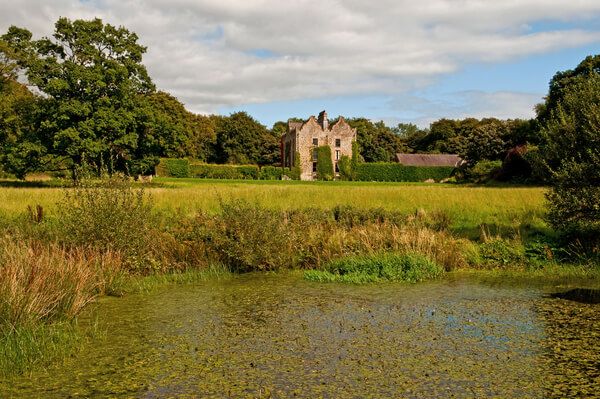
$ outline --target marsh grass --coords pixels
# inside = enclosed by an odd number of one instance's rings
[[[64,319],[68,320],[74,318],[96,295],[106,293],[121,270],[122,264],[119,256],[111,252],[100,253],[92,250],[79,248],[67,248],[55,243],[46,244],[35,241],[25,241],[3,238],[0,243],[0,329],[14,329],[21,326]]]
[[[64,358],[75,351],[83,341],[83,337],[75,324],[67,321],[49,324],[36,324],[21,326],[8,330],[0,330],[0,378],[9,377],[13,375],[22,374],[36,368],[48,366]]]
[[[384,251],[419,254],[426,256],[449,270],[465,266],[467,262],[463,255],[463,247],[469,245],[466,240],[454,238],[439,221],[440,215],[434,212],[430,218],[425,212],[414,215],[403,215],[397,212],[346,207],[326,210],[318,209],[309,209],[285,211],[272,209],[238,200],[222,203],[222,211],[216,214],[200,214],[186,224],[177,226],[172,233],[183,246],[194,252],[194,257],[224,264],[234,272],[267,271],[283,269],[318,269],[328,262],[345,256],[378,253]]]
[[[322,270],[309,270],[304,273],[304,278],[311,281],[328,282],[364,283],[384,281],[390,281],[414,283],[439,277],[444,273],[444,268],[423,255],[408,253],[403,254],[391,253],[380,253],[368,256],[352,256],[339,259],[327,263]]]

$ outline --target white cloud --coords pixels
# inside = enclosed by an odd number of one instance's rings
[[[503,119],[528,119],[535,116],[534,105],[543,101],[542,95],[535,93],[531,93],[508,91],[487,92],[475,90],[449,93],[434,98],[422,96],[402,96],[392,99],[388,104],[393,114],[404,114],[405,118],[381,118],[389,124],[394,125],[400,122],[412,122],[422,127],[428,127],[430,123],[441,118],[462,119],[470,117],[478,119],[492,117]]]
[[[465,63],[506,61],[519,57],[600,42],[600,32],[577,29],[537,32],[531,30],[531,24],[540,21],[578,22],[600,17],[600,3],[596,0],[512,0],[500,1],[478,0],[379,0],[375,2],[360,0],[170,0],[97,0],[93,1],[57,0],[46,3],[30,0],[12,1],[0,0],[0,30],[4,31],[12,24],[27,27],[37,35],[48,35],[58,17],[87,18],[97,16],[114,25],[123,25],[139,34],[142,43],[149,47],[144,61],[159,88],[171,92],[196,112],[214,112],[221,106],[346,95],[375,94],[397,95],[429,84],[440,76],[460,69]],[[500,92],[486,99],[490,103],[515,100]]]

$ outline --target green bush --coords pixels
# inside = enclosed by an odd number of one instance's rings
[[[525,251],[522,244],[505,240],[500,238],[494,238],[496,239],[491,239],[479,245],[479,255],[482,263],[486,266],[490,266],[504,268],[513,268],[523,266],[526,262]]]
[[[292,168],[291,168],[287,174],[288,177],[293,180],[300,180],[301,176],[300,158],[300,154],[301,153],[297,152],[295,153],[294,164]]]
[[[453,167],[427,167],[407,166],[397,163],[381,163],[356,163],[354,172],[355,180],[362,181],[385,181],[398,182],[402,181],[409,182],[418,182],[432,179],[439,181],[451,176],[455,168]]]
[[[498,160],[483,160],[478,162],[473,166],[466,171],[466,177],[470,180],[477,182],[483,182],[490,179],[494,178],[495,175],[499,173],[502,168],[502,161]]]
[[[281,180],[282,176],[283,175],[285,171],[284,169],[280,167],[270,166],[263,166],[260,170],[259,175],[259,179],[262,180]]]
[[[191,173],[192,177],[199,178],[222,179],[244,179],[255,180],[259,178],[259,168],[255,165],[231,165],[209,164],[198,164],[191,164]]]
[[[342,282],[361,283],[381,281],[400,281],[413,283],[438,277],[445,271],[442,267],[424,256],[416,254],[404,254],[383,253],[369,256],[351,256],[332,261],[326,265],[324,271],[309,271],[305,272],[305,278],[312,281],[331,282],[335,281]]]
[[[159,163],[156,167],[156,174],[159,176],[168,177],[185,178],[190,177],[190,163],[188,159],[184,159],[162,158]]]
[[[123,256],[126,264],[134,271],[145,273],[154,268],[152,257],[153,230],[152,201],[143,190],[134,189],[123,182],[112,182],[105,187],[82,186],[65,190],[64,199],[58,206],[59,238],[64,242],[72,245],[89,246],[102,251],[116,251]]]
[[[354,180],[353,172],[352,167],[352,162],[351,158],[345,155],[344,155],[342,156],[341,156],[338,162],[339,174],[340,180],[346,181],[350,181]]]
[[[317,179],[322,180],[329,181],[334,179],[334,173],[331,148],[328,145],[324,146],[317,147]]]

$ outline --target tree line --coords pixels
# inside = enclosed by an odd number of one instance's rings
[[[228,116],[212,115],[198,115],[188,111],[180,101],[168,93],[157,90],[141,60],[147,49],[138,43],[137,35],[122,27],[115,27],[98,19],[87,21],[61,18],[56,22],[53,37],[33,40],[30,30],[13,26],[0,38],[0,163],[5,171],[20,177],[34,171],[68,171],[75,180],[83,173],[100,175],[106,173],[144,174],[150,172],[161,157],[189,157],[212,163],[275,165],[281,163],[279,138],[287,129],[287,121],[278,121],[269,129],[243,111]],[[487,119],[443,120],[432,123],[429,129],[420,129],[412,124],[401,124],[393,128],[364,118],[352,118],[347,121],[357,132],[357,139],[361,161],[369,162],[391,162],[397,152],[444,152],[459,153],[472,164],[482,159],[501,160],[511,148],[521,144],[538,144],[537,126],[532,121]]]

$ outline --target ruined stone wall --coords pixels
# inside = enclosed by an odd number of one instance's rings
[[[338,160],[335,158],[345,155],[352,157],[352,143],[355,139],[356,132],[342,118],[329,127],[325,122],[325,130],[313,115],[303,125],[289,131],[284,137],[283,141],[285,147],[290,146],[290,150],[292,154],[291,164],[285,165],[289,167],[293,165],[293,158],[297,151],[300,155],[301,180],[313,180],[315,176],[313,172],[313,151],[316,147],[327,145],[331,148],[332,156],[332,162],[334,167]],[[340,139],[340,146],[336,146],[336,139]],[[313,139],[317,139],[317,143],[313,143]],[[337,150],[340,154],[335,154]]]

